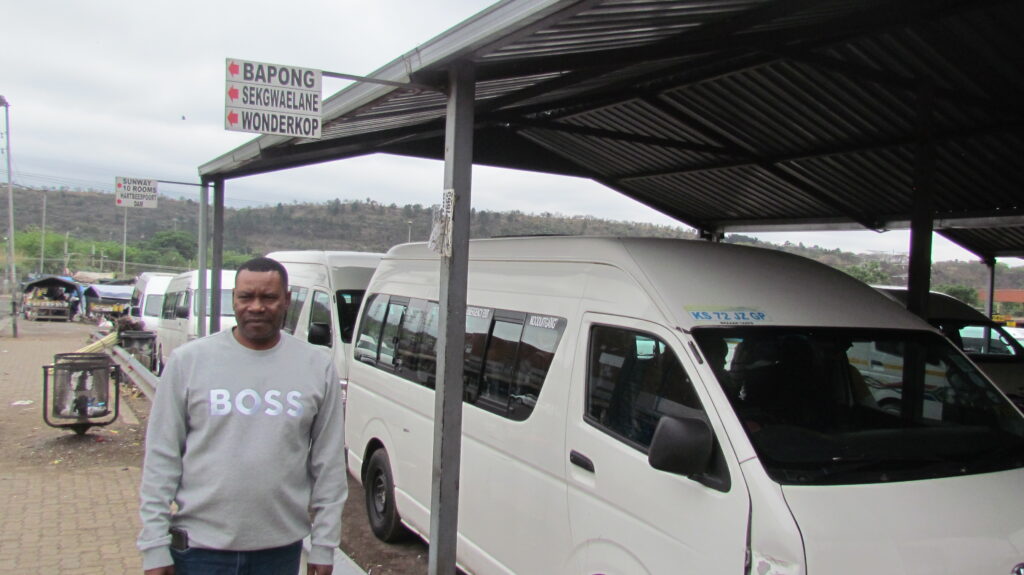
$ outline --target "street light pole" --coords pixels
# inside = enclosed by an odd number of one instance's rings
[[[16,269],[14,258],[14,224],[11,158],[10,126],[9,117],[9,102],[0,94],[0,105],[5,109],[5,128],[7,180],[8,202],[8,256],[10,275],[11,321],[13,337],[17,338],[17,313],[18,309],[16,293],[17,292]]]

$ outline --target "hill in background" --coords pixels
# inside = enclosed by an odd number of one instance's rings
[[[323,249],[383,252],[399,242],[427,240],[433,222],[430,206],[383,204],[369,198],[362,200],[334,200],[318,204],[292,202],[261,207],[225,208],[224,246],[227,262],[277,250]],[[47,190],[16,188],[14,194],[16,228],[19,232],[38,231],[42,222],[44,194],[46,199],[46,267],[56,273],[67,259],[59,235],[69,240],[80,261],[88,253],[88,265],[94,265],[101,251],[106,262],[120,262],[125,210],[116,207],[112,193],[61,189]],[[159,267],[185,269],[195,266],[194,240],[198,226],[198,201],[161,197],[157,209],[131,209],[128,214],[129,274]],[[471,220],[471,238],[517,235],[599,235],[665,237],[697,239],[687,228],[546,213],[499,212],[473,209]],[[772,244],[742,235],[728,235],[725,241],[782,250],[820,261],[870,283],[905,285],[907,261],[905,256],[855,253],[790,243]],[[982,292],[988,288],[988,271],[981,262],[938,262],[933,266],[932,285],[937,289],[942,286],[966,286]],[[1011,268],[998,263],[995,287],[1024,289],[1024,267]],[[27,266],[39,253],[38,236],[29,235],[26,241],[16,239],[20,266]],[[7,221],[6,202],[0,202],[0,221]],[[180,252],[168,258],[167,250]]]

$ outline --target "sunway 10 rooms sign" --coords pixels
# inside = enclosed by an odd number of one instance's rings
[[[227,130],[319,139],[321,135],[321,71],[301,68],[246,61],[228,58],[226,62],[226,103],[225,126]]]
[[[148,208],[156,208],[158,201],[158,180],[127,177],[115,177],[115,202],[117,207]]]

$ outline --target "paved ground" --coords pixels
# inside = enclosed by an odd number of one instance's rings
[[[113,573],[141,573],[141,560],[133,543],[140,527],[137,515],[137,493],[140,477],[139,461],[131,465],[98,454],[83,462],[67,452],[85,452],[137,432],[138,420],[125,410],[116,423],[78,438],[73,432],[47,427],[42,419],[42,366],[53,362],[54,353],[73,352],[88,343],[89,327],[81,324],[47,324],[18,321],[19,337],[12,339],[8,316],[0,322],[0,418],[5,424],[2,442],[17,451],[0,450],[0,573],[24,574],[59,573],[63,575],[103,575]],[[71,466],[72,460],[83,464]]]
[[[75,352],[88,343],[94,327],[85,324],[18,321],[18,338],[13,338],[8,313],[0,313],[0,574],[108,575],[141,573],[141,559],[134,543],[140,527],[137,511],[146,410],[144,397],[132,402],[123,397],[119,419],[109,426],[90,429],[84,436],[45,425],[42,415],[42,366],[52,364],[56,353]],[[343,554],[336,554],[336,575],[363,575],[363,571]],[[130,409],[131,402],[142,407],[138,415]],[[399,566],[393,573],[414,572]]]

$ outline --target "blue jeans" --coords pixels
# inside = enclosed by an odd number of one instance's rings
[[[276,548],[251,551],[226,551],[195,548],[190,548],[184,551],[171,550],[176,575],[297,575],[301,561],[302,541]]]

